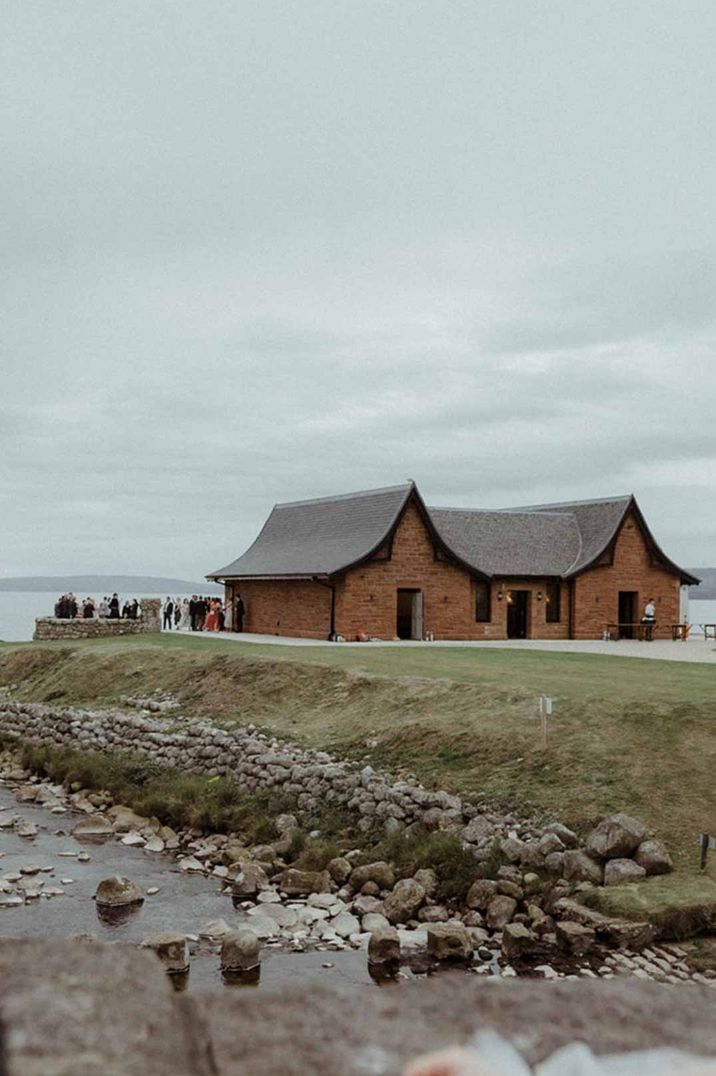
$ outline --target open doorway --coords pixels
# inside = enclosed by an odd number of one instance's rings
[[[423,636],[423,596],[422,591],[413,589],[397,589],[397,614],[396,633],[399,639],[414,639],[421,640]]]
[[[631,639],[634,635],[633,625],[637,622],[638,596],[638,592],[630,591],[619,591],[618,600],[618,607],[619,637]]]
[[[524,639],[528,637],[529,619],[529,608],[530,590],[510,590],[508,594],[507,617],[507,637],[513,639]]]

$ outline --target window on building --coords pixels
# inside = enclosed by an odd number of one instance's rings
[[[561,588],[559,583],[552,583],[546,585],[546,621],[549,623],[556,623],[560,621],[561,617],[560,603],[561,593]]]
[[[489,622],[491,618],[490,599],[490,586],[489,582],[476,582],[476,599],[475,618],[477,622]]]

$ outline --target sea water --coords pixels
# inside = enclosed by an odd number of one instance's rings
[[[0,641],[26,641],[32,639],[35,619],[39,617],[53,616],[55,604],[60,595],[54,592],[21,592],[0,592]],[[148,597],[156,597],[164,601],[167,594],[137,594],[137,598]],[[126,598],[134,598],[135,594],[119,594],[120,610]],[[192,595],[179,594],[171,597],[188,598]],[[77,595],[80,608],[82,599],[88,595]]]

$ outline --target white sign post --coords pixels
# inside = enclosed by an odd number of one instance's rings
[[[553,698],[542,694],[539,698],[539,711],[541,720],[542,740],[542,747],[546,749],[547,745],[547,718],[551,716],[553,711]]]

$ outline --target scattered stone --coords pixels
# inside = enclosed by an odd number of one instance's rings
[[[536,943],[536,938],[524,924],[517,922],[505,924],[502,933],[502,940],[501,947],[504,958],[511,964],[519,963],[535,949]]]
[[[117,907],[124,907],[141,904],[144,898],[138,886],[129,879],[117,875],[99,882],[95,896],[97,905],[110,908]]]
[[[71,834],[78,840],[92,841],[99,842],[107,840],[115,834],[111,823],[108,818],[100,814],[94,814],[80,820],[74,827]]]
[[[268,878],[263,868],[259,864],[251,862],[243,862],[232,883],[232,899],[235,904],[248,899],[253,899],[268,886]]]
[[[372,932],[368,944],[368,964],[387,965],[398,965],[400,961],[400,940],[398,932],[394,927],[390,926]]]
[[[468,908],[485,911],[493,897],[497,895],[497,882],[492,880],[482,879],[477,879],[470,888],[467,894],[466,901]]]
[[[208,921],[199,932],[199,936],[211,939],[223,937],[230,933],[231,929],[223,918]]]
[[[187,972],[189,968],[189,951],[185,934],[170,932],[162,932],[149,935],[142,940],[141,947],[149,949],[156,953],[169,975],[182,974]]]
[[[503,895],[497,895],[492,898],[487,908],[486,921],[489,928],[493,930],[501,930],[512,920],[517,908],[517,903],[515,899],[511,897]]]
[[[145,839],[138,832],[129,832],[121,838],[121,843],[130,847],[143,847],[146,843]]]
[[[593,947],[595,940],[595,934],[594,930],[579,923],[567,920],[556,923],[556,934],[559,945],[565,950],[577,957],[584,955]]]
[[[646,870],[632,859],[624,858],[617,858],[606,861],[604,872],[604,886],[614,886],[638,881],[646,877]]]
[[[144,847],[144,851],[151,853],[162,853],[165,849],[165,842],[159,837],[155,835],[146,840]]]
[[[298,896],[329,891],[331,879],[327,871],[306,871],[295,868],[289,868],[282,873],[280,887],[288,896]]]
[[[430,924],[427,929],[427,944],[428,954],[434,959],[441,962],[457,962],[466,963],[470,961],[472,957],[473,948],[471,936],[462,923],[453,921]]]
[[[602,820],[588,837],[585,846],[586,852],[595,858],[604,859],[626,858],[633,855],[641,843],[645,841],[648,835],[646,829],[642,823],[624,813],[617,813]]]
[[[391,923],[406,923],[413,918],[425,899],[425,888],[413,879],[401,879],[396,884],[383,903],[383,913]]]
[[[600,886],[603,881],[603,867],[585,851],[579,850],[568,850],[563,853],[562,868],[564,878],[570,881],[587,881]]]
[[[222,969],[226,971],[246,971],[258,967],[260,963],[260,938],[253,929],[243,928],[235,932],[231,932],[225,935],[222,942],[220,960]]]
[[[343,857],[338,857],[331,860],[327,865],[327,870],[332,880],[339,885],[343,885],[350,879],[353,869],[350,861]]]
[[[673,872],[673,861],[664,843],[660,840],[650,839],[641,843],[634,854],[634,859],[637,864],[645,869],[647,875],[658,875]]]
[[[361,890],[366,883],[372,882],[377,886],[379,891],[392,889],[395,884],[395,873],[393,867],[383,861],[377,861],[372,863],[357,867],[352,872],[350,881],[355,891]]]

